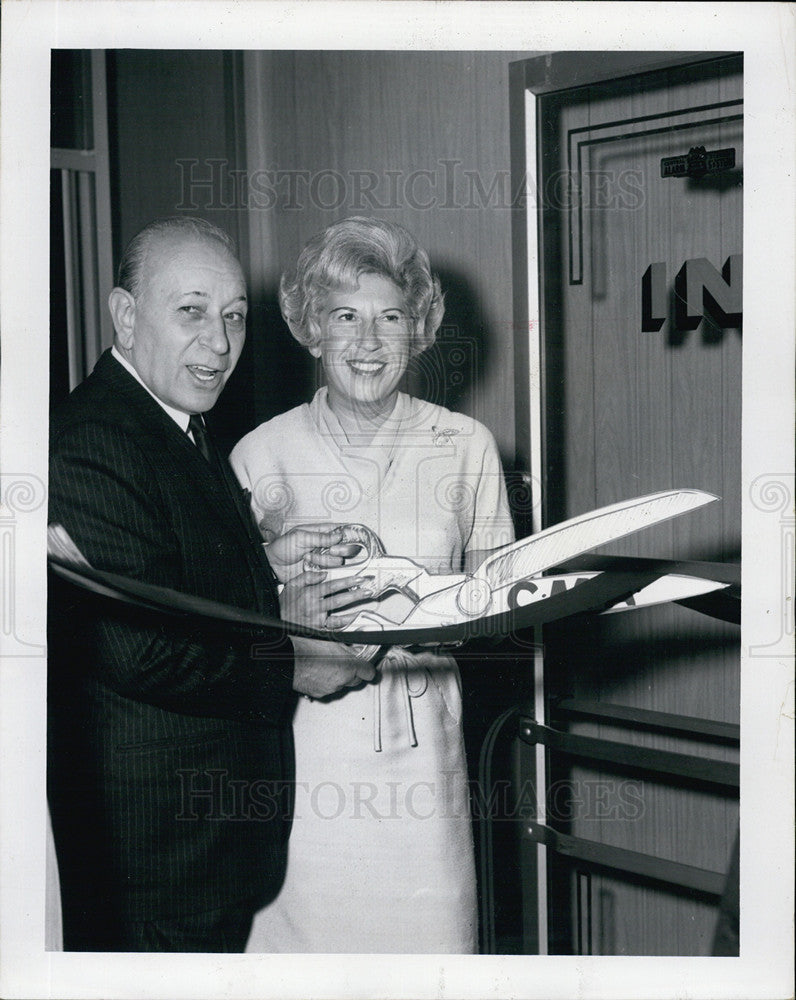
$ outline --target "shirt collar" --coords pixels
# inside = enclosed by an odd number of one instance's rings
[[[121,355],[114,345],[111,349],[112,356],[139,382],[166,413],[170,417],[171,417],[184,433],[188,431],[190,416],[164,403],[159,397],[155,395],[143,381],[137,371],[128,360]]]

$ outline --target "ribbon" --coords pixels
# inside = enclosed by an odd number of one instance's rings
[[[682,602],[693,609],[726,621],[739,621],[740,607],[737,590],[740,584],[740,568],[731,564],[609,557],[581,557],[565,567],[570,570],[601,570],[600,575],[577,584],[574,588],[500,614],[482,617],[448,626],[349,631],[317,629],[171,589],[81,565],[50,555],[48,559],[52,572],[64,580],[94,594],[163,615],[200,619],[208,626],[233,626],[254,634],[265,632],[296,635],[351,644],[381,645],[458,645],[474,639],[504,636],[578,614],[596,613],[638,591],[663,575],[678,573],[732,584],[727,590]]]

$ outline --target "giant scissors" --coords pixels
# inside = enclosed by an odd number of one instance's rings
[[[675,601],[727,621],[738,621],[739,567],[720,563],[701,563],[584,555],[594,548],[714,502],[717,496],[684,488],[632,499],[587,513],[491,552],[472,573],[434,575],[411,559],[387,555],[377,536],[363,525],[347,525],[345,533],[352,552],[343,566],[326,571],[341,580],[356,573],[360,580],[359,596],[342,623],[331,620],[326,630],[278,619],[94,568],[87,561],[60,524],[48,526],[48,559],[53,572],[75,585],[99,595],[160,614],[201,619],[211,626],[244,628],[256,634],[275,630],[318,638],[327,638],[354,646],[359,656],[373,656],[380,646],[430,644],[455,645],[476,637],[504,635],[580,613],[609,613]],[[378,599],[391,593],[403,595],[401,612]],[[565,563],[577,563],[577,571],[544,573]]]
[[[718,496],[691,488],[665,491],[607,506],[561,523],[490,553],[471,574],[433,575],[412,559],[387,555],[378,537],[363,525],[346,525],[346,539],[354,550],[344,565],[327,571],[329,578],[358,576],[358,589],[367,602],[351,605],[342,631],[391,631],[447,628],[490,616],[500,616],[551,597],[601,575],[602,569],[540,575],[549,570],[604,544],[717,501]],[[727,582],[679,573],[667,573],[602,609],[603,614],[668,602],[692,599],[729,586]],[[404,601],[385,605],[377,599],[392,592],[403,596]],[[362,647],[359,655],[371,655],[376,647]]]

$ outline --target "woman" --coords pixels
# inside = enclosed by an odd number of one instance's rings
[[[394,224],[352,217],[334,225],[310,241],[299,256],[294,282],[281,281],[280,298],[283,315],[295,338],[322,362],[326,385],[307,403],[260,426],[238,444],[230,458],[243,486],[251,490],[255,513],[266,538],[281,534],[291,525],[333,521],[362,523],[379,535],[388,553],[410,557],[436,573],[458,572],[478,564],[480,553],[513,540],[499,457],[490,433],[474,420],[404,394],[399,387],[411,358],[431,346],[443,315],[442,293],[425,254],[406,230]],[[376,681],[327,700],[300,700],[294,719],[297,792],[286,882],[278,898],[256,917],[249,951],[401,953],[473,953],[477,947],[475,873],[462,734],[460,679],[454,659],[447,654],[390,647],[379,660]]]

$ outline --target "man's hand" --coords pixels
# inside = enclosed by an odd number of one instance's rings
[[[294,636],[290,638],[294,647],[295,659],[293,686],[296,691],[311,698],[323,698],[344,689],[355,687],[361,683],[371,681],[375,676],[375,667],[367,661],[358,659],[342,644]]]
[[[310,526],[297,526],[269,541],[267,549],[268,559],[281,584],[286,584],[301,573],[309,562],[313,567],[321,569],[342,566],[345,560],[357,551],[358,546],[345,541],[345,526],[330,523]]]

